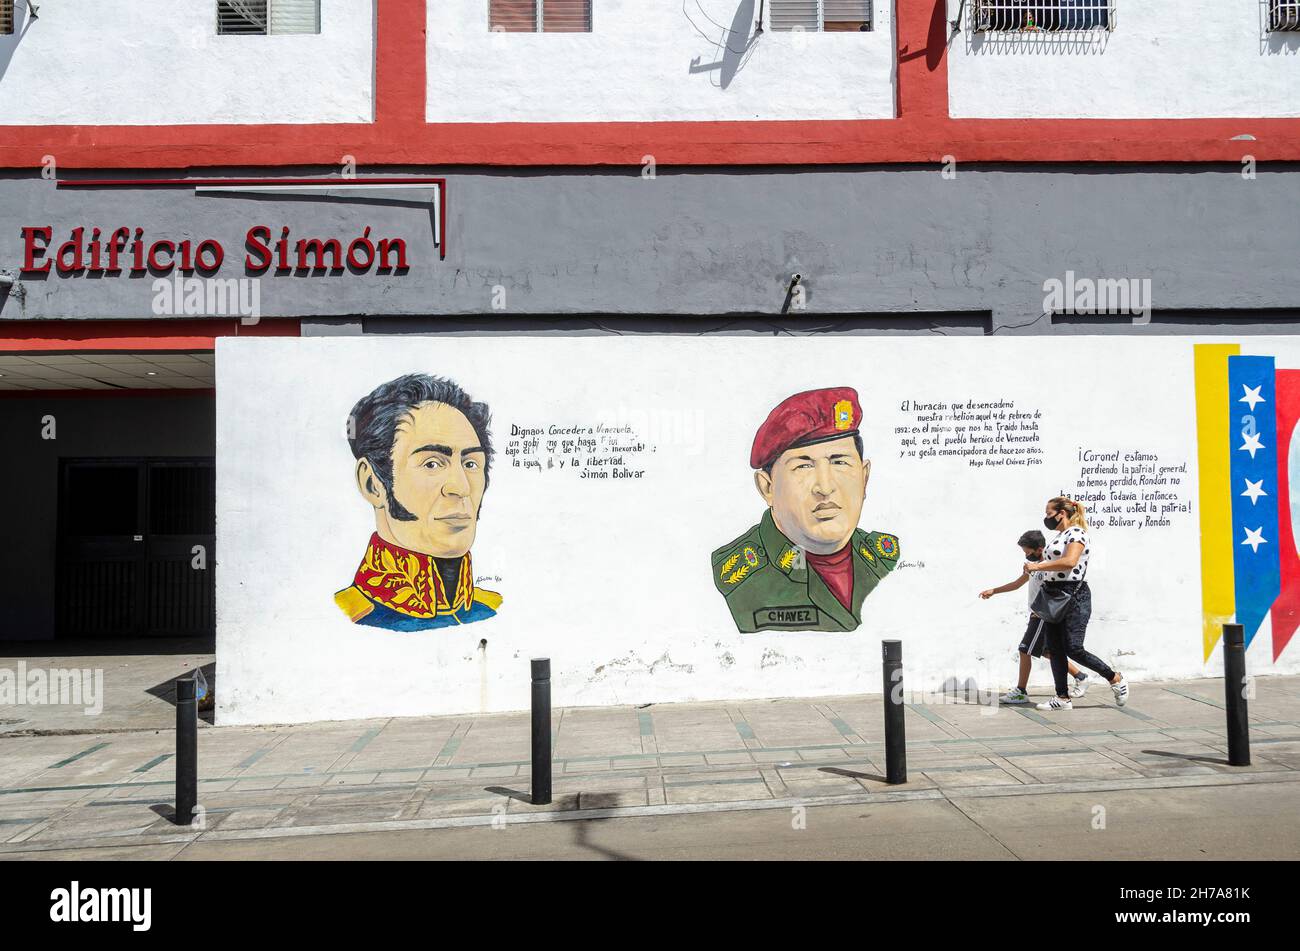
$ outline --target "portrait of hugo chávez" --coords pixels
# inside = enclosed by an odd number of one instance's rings
[[[492,463],[489,406],[472,400],[455,382],[426,374],[408,374],[381,385],[354,405],[349,423],[349,443],[356,461],[354,476],[362,498],[374,508],[375,528],[352,584],[335,595],[335,602],[354,623],[397,631],[420,631],[475,622],[494,617],[502,601],[500,594],[475,587],[470,555]]]
[[[897,565],[901,550],[896,535],[858,528],[870,472],[859,430],[862,415],[857,392],[847,386],[796,393],[773,409],[755,435],[750,458],[756,488],[768,507],[758,524],[712,554],[713,579],[741,633],[776,630],[851,631],[860,625],[863,601]]]

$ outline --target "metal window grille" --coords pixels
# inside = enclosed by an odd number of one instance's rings
[[[872,29],[872,0],[771,0],[770,24],[772,29],[779,32],[808,31],[843,32],[868,31]]]
[[[1269,17],[1269,31],[1295,31],[1300,30],[1300,0],[1270,0]]]
[[[516,32],[592,32],[592,0],[489,0],[489,29],[493,31]]]
[[[320,0],[217,0],[217,33],[223,35],[253,35],[318,34],[320,30]]]
[[[1113,30],[1115,22],[1115,0],[975,0],[972,13],[976,32],[1043,32],[1052,33],[1098,29]]]
[[[14,33],[14,0],[0,0],[0,35],[7,35]]]

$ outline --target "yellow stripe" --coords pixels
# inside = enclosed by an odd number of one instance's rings
[[[1230,474],[1230,423],[1227,357],[1241,354],[1238,344],[1199,344],[1194,346],[1195,388],[1196,393],[1201,547],[1202,609],[1204,659],[1208,661],[1222,633],[1221,624],[1231,622],[1235,613]]]

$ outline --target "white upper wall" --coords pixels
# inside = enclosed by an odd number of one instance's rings
[[[428,120],[491,122],[852,119],[891,118],[895,115],[893,14],[891,0],[876,0],[874,31],[862,33],[777,33],[769,27],[754,41],[757,0],[594,0],[592,33],[503,33],[488,31],[488,0],[436,0],[428,4]]]
[[[949,90],[951,115],[958,118],[1199,118],[1300,116],[1300,33],[1267,33],[1265,17],[1268,0],[1116,0],[1115,30],[1076,34],[975,34],[969,27],[970,3],[966,3],[967,21],[950,43]],[[961,0],[948,0],[954,18]]]
[[[58,0],[38,4],[38,19],[32,20],[24,3],[17,4],[14,36],[0,36],[0,124],[84,124],[105,125],[369,122],[373,117],[374,4],[357,0],[322,0],[320,35],[224,36],[216,35],[216,0],[129,0],[123,3]]]

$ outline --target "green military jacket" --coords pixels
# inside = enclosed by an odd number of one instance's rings
[[[798,547],[779,531],[769,508],[756,526],[734,541],[712,553],[713,582],[725,598],[740,633],[771,630],[852,631],[860,625],[862,602],[883,578],[896,567],[899,557],[898,539],[892,534],[855,529],[850,541],[854,571],[851,610],[842,605],[815,571],[807,568]]]

